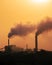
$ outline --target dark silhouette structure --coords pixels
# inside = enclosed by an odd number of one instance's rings
[[[10,39],[8,37],[8,46],[10,46]]]
[[[46,51],[45,50],[41,50],[41,51],[35,53],[35,52],[28,53],[26,52],[21,52],[23,51],[15,53],[0,52],[0,64],[5,65],[52,65],[52,52]]]
[[[36,33],[35,38],[35,50],[38,51],[38,37]]]
[[[40,50],[39,52],[38,49],[37,36],[36,34],[35,38],[36,44],[36,48],[35,46],[36,50],[37,51],[31,51],[30,53],[30,50],[24,51],[20,50],[22,51],[17,52],[13,52],[12,48],[14,47],[14,48],[16,47],[12,45],[11,46],[8,38],[8,46],[5,46],[5,51],[2,52],[1,50],[0,55],[0,64],[3,65],[52,65],[52,51]],[[28,45],[26,45],[26,49],[28,49]]]

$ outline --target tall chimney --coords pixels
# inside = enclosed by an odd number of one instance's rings
[[[10,45],[10,41],[8,37],[8,47]]]
[[[35,38],[35,50],[38,51],[38,41],[37,37],[38,37],[36,33]]]

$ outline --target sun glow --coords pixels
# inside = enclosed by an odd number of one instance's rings
[[[47,3],[49,1],[47,0],[32,0],[32,2],[39,3]]]

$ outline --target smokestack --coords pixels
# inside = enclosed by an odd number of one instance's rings
[[[38,38],[36,37],[38,37],[36,33],[35,38],[35,50],[38,51]]]
[[[10,45],[10,41],[8,37],[8,47]]]
[[[28,50],[28,44],[26,44],[26,50]]]

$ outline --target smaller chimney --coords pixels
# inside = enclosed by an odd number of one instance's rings
[[[35,50],[38,51],[38,38],[36,37],[38,37],[36,33],[35,38]]]
[[[26,50],[28,50],[28,44],[26,44]]]
[[[10,45],[10,41],[8,37],[8,47]]]

